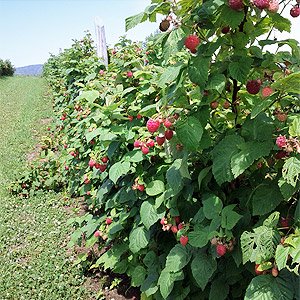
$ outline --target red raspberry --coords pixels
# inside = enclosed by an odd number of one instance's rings
[[[172,122],[168,119],[167,118],[164,122],[164,126],[167,128],[170,128],[172,126]]]
[[[143,116],[139,114],[135,117],[138,119],[141,119],[142,117]]]
[[[187,48],[192,51],[195,51],[197,47],[200,43],[200,38],[199,40],[198,36],[194,35],[189,35],[185,40],[185,44],[186,48]]]
[[[175,216],[174,219],[177,225],[178,224],[179,224],[181,220],[180,221],[180,216]]]
[[[219,104],[218,101],[212,101],[210,104],[211,109],[216,109],[217,108]]]
[[[132,122],[134,118],[134,117],[129,115],[128,118],[129,121]]]
[[[171,228],[171,231],[176,234],[178,231],[178,230],[177,226],[173,225]]]
[[[165,141],[165,136],[157,136],[156,139],[156,141],[158,145],[162,145]]]
[[[183,223],[179,223],[178,226],[179,231],[180,230],[183,229],[184,225]]]
[[[234,10],[239,11],[243,9],[244,5],[242,0],[229,0],[228,3],[229,7]]]
[[[159,129],[160,125],[160,124],[159,120],[155,120],[150,118],[147,122],[146,126],[149,132],[153,133],[157,131]]]
[[[269,97],[270,95],[274,93],[274,91],[271,87],[267,86],[268,87],[264,87],[262,90],[262,94],[263,98]]]
[[[247,82],[246,87],[247,91],[251,94],[257,94],[260,90],[261,85],[261,81],[259,80],[251,80]]]
[[[104,163],[107,163],[109,159],[107,156],[103,156],[105,157],[102,157],[101,161]]]
[[[98,229],[94,234],[95,237],[100,237],[101,235],[101,233]]]
[[[277,277],[279,273],[277,268],[275,267],[273,267],[271,272],[273,277]]]
[[[287,140],[285,136],[280,135],[280,136],[277,137],[276,141],[276,145],[280,148],[284,147],[285,145],[286,147],[287,141]]]
[[[65,170],[69,170],[69,166],[65,166]]]
[[[105,224],[106,223],[108,225],[109,225],[113,222],[111,218],[106,218]]]
[[[289,156],[290,155],[286,152],[284,151],[280,151],[276,153],[275,158],[275,159],[279,159],[278,160]]]
[[[223,105],[223,108],[227,109],[231,106],[230,102],[226,100]]]
[[[155,143],[154,140],[148,140],[146,144],[146,146],[150,148],[154,147]]]
[[[263,9],[265,9],[269,7],[270,0],[254,0],[253,3],[256,7],[262,10]]]
[[[107,166],[102,164],[99,164],[98,169],[102,172],[104,172],[106,170]]]
[[[138,140],[137,139],[134,143],[134,147],[137,148],[141,147],[141,142]]]
[[[281,217],[280,222],[281,227],[289,227],[289,219],[287,218]]]
[[[216,251],[218,256],[223,256],[225,255],[227,250],[225,245],[221,244],[218,244],[216,247]]]
[[[165,137],[167,140],[171,140],[173,136],[173,131],[171,130],[167,130],[165,133]]]
[[[297,5],[298,6],[294,6],[290,11],[290,15],[295,18],[299,16],[300,14],[300,7]]]
[[[221,31],[223,34],[227,34],[230,30],[230,27],[228,26],[224,27],[223,27]]]
[[[138,190],[142,192],[145,190],[145,186],[143,184],[139,184],[137,187]]]
[[[188,237],[186,236],[182,236],[181,235],[180,240],[181,245],[186,246],[188,242]]]
[[[149,148],[144,146],[142,146],[141,149],[143,154],[147,155],[149,152]]]

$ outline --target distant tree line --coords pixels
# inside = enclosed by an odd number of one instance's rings
[[[11,62],[8,60],[4,60],[0,59],[0,77],[5,76],[13,76],[15,69]]]

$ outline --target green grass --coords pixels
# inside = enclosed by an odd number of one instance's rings
[[[14,77],[0,79],[0,208],[0,300],[30,300],[41,299],[45,300],[66,299],[91,299],[90,295],[82,285],[83,279],[79,270],[72,266],[72,257],[67,256],[66,251],[67,237],[71,230],[66,224],[67,219],[71,217],[64,207],[63,201],[57,194],[46,194],[25,200],[21,200],[13,197],[7,192],[7,186],[14,178],[15,174],[22,171],[26,165],[26,155],[33,150],[39,135],[45,133],[45,126],[40,119],[52,117],[51,100],[45,96],[47,89],[45,81],[41,78],[27,77]]]

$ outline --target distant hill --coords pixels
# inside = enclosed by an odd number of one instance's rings
[[[20,75],[27,76],[25,75],[36,76],[40,76],[42,74],[43,66],[42,64],[35,64],[37,65],[32,65],[21,67],[16,68],[15,75]]]

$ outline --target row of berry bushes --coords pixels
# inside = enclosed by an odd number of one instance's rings
[[[45,75],[51,87],[57,119],[44,149],[42,162],[38,162],[44,173],[39,180],[29,176],[21,178],[11,189],[18,194],[27,195],[43,188],[64,187],[70,195],[84,197],[89,211],[83,216],[69,220],[76,227],[70,245],[83,244],[92,250],[78,257],[78,262],[88,269],[107,269],[130,276],[132,285],[141,289],[142,299],[298,299],[297,278],[299,271],[300,231],[299,178],[300,174],[299,61],[299,49],[296,40],[276,41],[264,37],[274,29],[289,31],[291,24],[274,9],[256,2],[209,0],[202,3],[188,0],[182,0],[180,6],[174,1],[155,0],[144,12],[126,20],[127,30],[146,19],[154,20],[157,13],[166,15],[160,26],[162,33],[158,34],[144,47],[124,39],[110,51],[110,64],[106,68],[97,57],[89,36],[74,43],[73,47],[56,56],[51,57],[45,67]],[[279,45],[275,54],[265,50],[265,45]],[[291,51],[280,51],[281,45],[288,45]]]
[[[0,59],[0,77],[3,76],[13,76],[15,70],[12,64],[9,60],[4,60]]]

